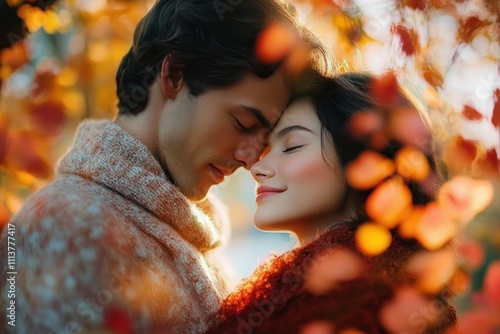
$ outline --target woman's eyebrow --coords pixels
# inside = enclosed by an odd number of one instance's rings
[[[312,133],[314,132],[305,127],[298,125],[291,125],[293,126],[289,126],[282,129],[275,134],[276,138],[279,139],[294,131],[306,131]]]

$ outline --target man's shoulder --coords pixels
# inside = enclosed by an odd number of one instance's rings
[[[13,217],[12,222],[21,227],[32,229],[37,229],[43,226],[50,226],[54,228],[63,227],[66,229],[72,229],[85,228],[91,225],[99,225],[105,221],[111,216],[116,215],[116,210],[109,203],[106,198],[113,195],[109,190],[90,181],[77,177],[66,177],[55,180],[33,194],[27,199],[18,213]]]

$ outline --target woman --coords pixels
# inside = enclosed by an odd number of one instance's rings
[[[392,132],[375,125],[379,122],[392,122],[383,111],[390,108],[385,102],[395,100],[391,110],[407,110],[413,106],[400,92],[388,98],[373,96],[374,78],[361,74],[350,74],[335,78],[326,78],[313,75],[287,109],[270,136],[268,148],[259,162],[250,169],[258,185],[256,199],[255,226],[263,231],[290,231],[296,235],[300,244],[298,248],[268,261],[226,298],[219,312],[220,324],[208,333],[350,333],[443,333],[456,322],[455,310],[448,303],[449,295],[444,288],[432,294],[412,294],[411,286],[416,281],[406,268],[409,260],[424,247],[414,239],[401,237],[397,229],[391,229],[392,242],[387,250],[379,255],[368,256],[359,250],[357,230],[368,218],[364,204],[372,189],[355,189],[345,180],[348,167],[365,149],[376,150],[385,157],[392,158],[403,144],[410,144],[427,154],[432,176],[418,182],[407,181],[414,205],[429,203],[433,199],[428,180],[438,175],[433,158],[429,153],[428,134],[423,126],[409,137],[399,131]],[[404,290],[409,300],[427,301],[433,305],[431,315],[415,313],[399,323],[390,317],[394,314],[390,306]],[[360,121],[359,115],[367,116],[372,122]]]

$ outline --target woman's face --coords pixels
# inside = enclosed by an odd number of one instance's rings
[[[338,158],[329,135],[324,137],[324,155],[322,150],[321,131],[321,124],[309,99],[302,99],[295,102],[288,107],[269,137],[269,146],[260,160],[252,166],[251,173],[258,184],[256,200],[257,207],[254,218],[255,226],[260,229],[269,231],[284,230],[294,232],[299,236],[313,233],[319,229],[333,223],[338,219],[346,188],[343,172],[338,162]]]

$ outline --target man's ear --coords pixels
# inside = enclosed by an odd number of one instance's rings
[[[182,87],[183,85],[183,79],[182,68],[183,66],[173,63],[170,55],[167,55],[162,62],[161,73],[160,72],[161,85],[164,96],[168,98],[174,99]]]

